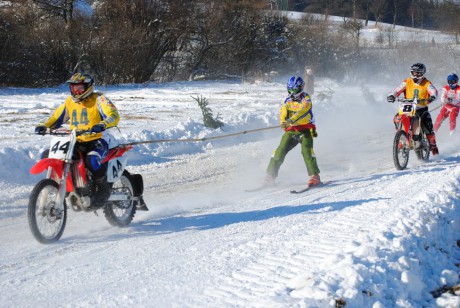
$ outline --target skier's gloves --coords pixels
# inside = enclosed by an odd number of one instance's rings
[[[316,129],[312,129],[314,128],[310,129],[311,134],[313,138],[316,138],[318,135],[316,131]]]
[[[43,125],[38,125],[40,126],[35,127],[35,134],[40,135],[45,135],[47,130],[47,127]]]
[[[280,125],[283,130],[285,130],[291,126],[291,123],[287,122],[282,122],[284,123],[280,123],[282,124]]]
[[[392,103],[396,102],[395,101],[395,96],[394,95],[391,95],[387,96],[387,102]]]
[[[431,96],[426,100],[430,103],[432,102],[437,98],[435,96]]]
[[[102,123],[100,123],[95,125],[91,128],[90,133],[99,133],[105,130],[105,125]]]

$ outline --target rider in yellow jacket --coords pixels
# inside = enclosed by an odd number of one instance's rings
[[[107,164],[100,164],[108,152],[108,144],[104,137],[104,132],[106,128],[115,127],[118,123],[120,118],[117,109],[110,100],[100,93],[94,91],[94,80],[89,74],[75,73],[68,81],[71,95],[67,97],[64,103],[60,105],[46,121],[38,125],[35,130],[35,134],[45,134],[48,128],[57,129],[69,120],[70,129],[85,130],[89,131],[89,134],[81,135],[77,137],[77,143],[76,147],[86,155],[85,160],[85,165],[91,172],[93,176],[93,187],[94,205],[103,205],[109,196],[110,190],[108,186],[106,172]]]
[[[422,100],[420,102],[416,108],[416,112],[421,118],[422,128],[426,134],[428,140],[430,144],[431,151],[433,155],[437,155],[439,153],[436,142],[432,119],[428,109],[428,104],[432,103],[436,99],[438,92],[434,85],[427,79],[424,76],[426,69],[425,65],[421,63],[417,63],[411,66],[411,77],[406,79],[387,96],[387,102],[393,103],[400,94],[404,94],[406,99],[410,99],[414,98],[414,90],[418,90],[418,98]],[[419,141],[420,136],[414,136],[414,141]]]

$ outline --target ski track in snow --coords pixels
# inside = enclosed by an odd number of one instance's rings
[[[281,131],[273,130],[205,143],[157,144],[135,147],[128,170],[144,175],[145,198],[151,212],[138,212],[130,226],[122,229],[110,227],[102,215],[69,212],[66,229],[60,241],[53,245],[41,245],[34,240],[27,227],[27,202],[32,187],[41,177],[28,175],[28,170],[48,138],[21,134],[25,126],[32,131],[44,107],[65,96],[49,91],[0,97],[3,108],[16,108],[25,114],[10,131],[1,133],[0,166],[9,173],[0,182],[0,306],[42,307],[56,304],[57,299],[66,299],[57,306],[90,307],[325,307],[334,306],[335,300],[343,298],[349,307],[405,307],[436,306],[454,307],[460,303],[455,296],[446,295],[436,300],[428,293],[442,286],[458,283],[458,270],[455,265],[460,258],[456,242],[459,237],[458,206],[460,167],[459,143],[445,137],[439,137],[441,155],[424,164],[417,162],[412,151],[408,170],[396,171],[392,162],[391,149],[394,133],[392,121],[395,107],[385,103],[363,107],[360,89],[341,87],[341,92],[349,101],[316,102],[314,108],[320,136],[314,141],[322,178],[332,183],[297,195],[290,194],[289,190],[302,188],[307,179],[299,148],[295,148],[288,156],[280,171],[279,184],[270,189],[249,193],[243,191],[261,184],[271,151],[278,145]],[[116,87],[107,89],[107,96],[113,98],[122,115],[122,131],[129,141],[158,139],[199,138],[220,133],[202,128],[200,111],[190,97],[202,94],[210,100],[213,110],[220,112],[226,125],[222,134],[276,125],[278,107],[284,96],[284,84],[247,85],[218,83],[184,83],[147,88]],[[178,85],[181,87],[181,99],[173,103],[186,112],[178,114],[170,111]],[[0,113],[0,121],[6,121],[12,114]],[[19,140],[11,145],[11,134]]]
[[[251,256],[251,262],[224,279],[213,284],[220,287],[207,289],[205,295],[212,299],[211,303],[218,303],[216,306],[234,304],[238,306],[247,306],[257,302],[259,307],[271,306],[285,307],[296,303],[296,289],[289,287],[291,281],[301,273],[317,268],[326,268],[333,265],[339,259],[346,259],[349,252],[353,253],[355,258],[360,256],[360,250],[366,250],[365,244],[355,240],[361,236],[366,237],[370,234],[374,235],[382,233],[390,226],[398,222],[382,219],[386,212],[403,208],[408,204],[386,204],[380,200],[388,199],[388,194],[378,195],[380,185],[390,185],[398,187],[404,179],[399,180],[396,184],[393,177],[382,176],[383,180],[379,178],[371,181],[362,181],[358,180],[351,183],[339,183],[334,187],[312,190],[308,197],[313,203],[306,205],[289,205],[294,207],[294,211],[300,213],[304,211],[310,213],[318,212],[319,217],[310,224],[300,223],[290,220],[290,226],[286,228],[286,224],[282,224],[283,230],[257,239],[230,250],[224,257],[229,254]],[[349,202],[345,199],[352,197],[349,192],[352,188],[358,196],[362,195],[362,191],[374,190],[373,198],[361,200],[352,198]],[[427,192],[422,194],[421,199],[426,195],[438,193],[436,188],[428,188]],[[320,202],[330,195],[334,195],[337,202]],[[331,298],[335,294],[327,294],[326,290],[318,298]],[[322,217],[321,213],[340,210],[340,212]],[[407,193],[417,196],[417,188]],[[303,274],[307,280],[312,279],[311,275]],[[364,251],[363,255],[368,258],[368,252]],[[305,197],[298,197],[299,201],[305,200]],[[297,220],[305,219],[303,214]],[[378,252],[373,250],[371,257]],[[289,203],[297,204],[295,199]],[[341,198],[341,194],[346,194],[345,198]],[[375,292],[379,290],[361,290]],[[271,291],[267,295],[267,287]],[[284,241],[286,238],[295,240]],[[321,302],[311,302],[316,305]],[[413,203],[412,199],[406,203]],[[322,230],[319,235],[317,230]],[[247,290],[247,293],[240,290]]]

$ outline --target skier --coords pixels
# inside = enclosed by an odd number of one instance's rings
[[[419,99],[425,99],[417,105],[416,113],[421,117],[421,122],[422,128],[425,132],[428,140],[430,144],[430,148],[433,155],[437,155],[439,152],[436,143],[435,135],[431,116],[428,110],[428,104],[432,103],[436,99],[438,92],[432,83],[427,79],[424,76],[426,69],[425,65],[421,63],[416,63],[411,66],[411,77],[406,79],[387,96],[387,102],[394,103],[396,97],[403,93],[406,99],[412,99],[416,88],[419,92]],[[421,137],[417,135],[413,137],[415,142],[421,145],[419,138]]]
[[[446,118],[450,117],[450,135],[454,134],[456,126],[456,120],[458,116],[460,107],[460,87],[458,84],[458,76],[454,73],[447,76],[447,84],[442,88],[440,98],[441,102],[444,104],[435,122],[434,127],[435,132],[438,131],[442,123]]]
[[[117,126],[119,119],[119,115],[117,109],[110,100],[100,93],[94,91],[94,80],[89,74],[83,73],[75,73],[68,81],[71,95],[66,98],[64,103],[58,106],[50,118],[43,123],[40,123],[35,129],[35,133],[41,135],[46,133],[47,128],[57,129],[70,119],[70,129],[76,128],[78,130],[89,130],[90,134],[81,135],[77,137],[77,147],[86,155],[85,160],[85,164],[88,170],[92,173],[93,179],[93,183],[92,187],[93,197],[92,204],[96,206],[101,206],[105,204],[110,194],[110,190],[106,174],[107,164],[100,164],[108,152],[108,144],[104,137],[109,138],[103,133],[106,128]]]
[[[301,151],[310,177],[308,183],[309,187],[321,184],[317,162],[315,154],[313,150],[313,137],[317,137],[313,112],[312,111],[312,104],[310,96],[303,90],[305,84],[302,78],[294,76],[289,79],[287,86],[287,90],[289,94],[282,105],[280,111],[280,126],[285,132],[282,137],[279,145],[270,160],[267,170],[267,175],[265,181],[265,185],[273,185],[278,174],[278,172],[288,152],[294,148],[297,144],[301,143]]]

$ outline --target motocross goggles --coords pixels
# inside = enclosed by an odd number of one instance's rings
[[[423,75],[423,72],[412,71],[411,73],[412,77],[417,78],[423,77],[424,73]]]
[[[449,80],[447,81],[449,85],[453,85],[458,83],[458,80],[452,79],[453,80]]]
[[[288,92],[290,96],[291,99],[294,100],[298,100],[302,93],[302,91],[297,90],[293,89],[289,89]]]
[[[299,94],[301,91],[301,90],[297,88],[295,89],[288,89],[288,93],[291,95]]]
[[[69,85],[70,91],[74,96],[78,95],[82,95],[86,90],[86,85],[83,83],[78,83],[74,84],[72,83],[70,84]]]

